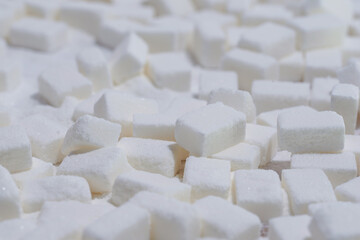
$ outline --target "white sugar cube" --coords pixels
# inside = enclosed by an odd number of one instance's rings
[[[79,52],[77,56],[77,64],[79,71],[93,83],[93,87],[94,91],[98,91],[104,88],[108,88],[112,87],[112,79],[111,81],[109,70],[107,66],[107,62],[102,52],[98,48],[94,47],[89,47],[91,48],[86,48]]]
[[[289,21],[293,16],[292,12],[289,10],[284,6],[273,4],[259,4],[249,9],[242,14],[241,18],[242,22],[246,25],[257,25],[268,21],[283,24]]]
[[[73,155],[66,157],[60,165],[57,171],[57,175],[72,175],[82,177],[86,179],[90,187],[91,192],[96,193],[110,192],[115,179],[119,174],[133,170],[132,168],[128,163],[126,156],[121,149],[114,147],[106,147],[83,154]]]
[[[103,90],[94,94],[88,98],[83,100],[77,104],[77,105],[74,110],[72,118],[73,121],[75,121],[82,116],[87,115],[94,115],[94,107],[95,103],[99,100],[102,95],[104,94],[105,90]]]
[[[342,68],[338,69],[337,74],[337,76],[340,82],[343,83],[353,84],[354,85],[360,87],[360,63],[356,62],[354,62],[347,65]]]
[[[150,214],[144,209],[132,204],[124,204],[124,205],[109,212],[102,216],[98,219],[89,225],[84,229],[83,236],[82,240],[109,239],[127,239],[148,240],[150,237]]]
[[[62,2],[58,0],[54,1],[50,1],[32,0],[28,0],[24,2],[25,4],[27,14],[34,17],[48,19],[56,19],[58,15],[58,11],[60,7],[60,2]]]
[[[103,147],[107,147],[116,146],[121,132],[121,125],[116,123],[111,122],[103,119],[88,115],[86,115],[81,117],[67,130],[61,150],[61,151],[65,156],[75,152],[85,152],[89,151]]]
[[[355,156],[357,162],[358,170],[358,175],[360,172],[360,150],[358,147],[358,146],[360,143],[360,136],[356,135],[345,135],[345,139],[343,152],[344,151],[352,152],[356,155]]]
[[[237,25],[238,21],[238,19],[234,15],[213,10],[209,9],[207,10],[199,11],[199,12],[192,14],[192,15],[188,17],[193,20],[195,24],[204,22],[209,21],[211,21],[217,24],[220,24],[225,30],[228,26],[229,27]]]
[[[24,129],[18,126],[11,126],[5,127],[0,128],[0,165],[6,168],[9,172],[14,173],[27,170],[31,168],[32,164],[32,153],[30,141]]]
[[[66,42],[67,38],[67,30],[66,25],[56,22],[48,20],[44,20],[29,18],[24,18],[14,23],[11,27],[9,34],[9,42],[13,45],[48,52],[57,50],[64,46]]]
[[[297,215],[302,214],[306,214],[308,211],[308,205],[313,203],[328,202],[332,202],[336,201],[336,197],[331,184],[327,177],[323,171],[319,169],[287,169],[282,171],[282,184],[287,193],[289,197],[291,210],[293,214]]]
[[[157,14],[158,15],[169,15],[186,16],[194,11],[194,6],[192,1],[190,0],[149,0],[150,4],[154,7]]]
[[[148,172],[161,174],[168,177],[174,177],[180,169],[180,164],[182,160],[185,160],[189,153],[186,151],[177,144],[175,142],[151,139],[133,138],[122,138],[117,146],[123,150],[131,166],[138,170],[142,170]]]
[[[348,181],[356,177],[357,175],[357,168],[355,156],[352,152],[344,152],[337,154],[293,154],[291,158],[291,168],[296,169],[322,169],[332,184],[334,188],[339,185]]]
[[[134,77],[142,73],[144,69],[145,64],[147,61],[148,47],[145,41],[135,34],[129,34],[120,44],[116,49],[113,57],[111,69],[111,73],[113,81],[117,84],[121,84],[126,80],[130,78]]]
[[[287,108],[297,106],[305,105],[309,105],[310,97],[310,84],[306,83],[280,82],[263,80],[253,81],[253,83],[251,91],[256,107],[257,112],[260,113],[273,110]]]
[[[204,21],[196,25],[194,36],[193,51],[196,58],[199,63],[204,67],[217,67],[220,65],[220,61],[222,57],[225,52],[226,42],[226,37],[221,25],[210,21],[206,22]]]
[[[246,119],[244,114],[237,111],[230,107],[226,106],[221,103],[214,103],[188,113],[179,118],[176,123],[175,132],[175,138],[177,143],[188,151],[193,155],[198,156],[208,156],[221,151],[238,143],[244,139],[245,135],[245,131]]]
[[[22,205],[25,212],[31,212],[38,211],[46,201],[54,201],[75,200],[83,202],[89,202],[91,199],[91,195],[90,191],[89,186],[85,179],[80,177],[74,176],[51,176],[40,179],[33,180],[28,182],[23,185],[22,198]]]
[[[359,104],[359,87],[351,84],[339,84],[335,85],[331,92],[331,110],[336,112],[342,116],[344,120],[345,126],[345,130],[346,134],[354,134],[355,129],[356,127],[357,119]]]
[[[209,196],[199,200],[194,203],[195,208],[196,208],[203,223],[203,237],[213,237],[217,239],[254,239],[258,239],[260,234],[261,223],[258,217],[242,208],[232,204],[225,200],[214,196]]]
[[[255,214],[264,222],[268,222],[269,219],[280,216],[282,215],[283,207],[283,191],[281,187],[280,179],[277,173],[272,170],[267,170],[257,169],[255,170],[239,170],[235,172],[234,181],[234,189],[236,196],[236,204],[241,207]]]
[[[338,84],[339,80],[335,78],[325,77],[327,78],[314,78],[312,83],[311,96],[310,106],[319,111],[331,110],[331,96],[330,94],[334,86]]]
[[[231,165],[231,171],[235,171],[241,169],[256,169],[259,167],[261,156],[261,152],[260,148],[256,145],[248,144],[242,142],[238,144],[224,150],[220,152],[214,154],[210,156],[212,158],[226,160],[230,161]]]
[[[137,170],[126,173],[124,173],[118,176],[113,186],[111,202],[116,205],[121,205],[127,201],[131,198],[137,193],[143,191],[148,191],[160,194],[178,199],[182,201],[190,201],[191,189],[189,185],[179,182],[176,178],[170,178],[157,174]]]
[[[176,52],[174,53],[171,52],[167,53],[161,53],[150,55],[149,59],[147,72],[148,76],[152,79],[157,86],[162,88],[166,88],[177,91],[187,91],[190,89],[191,75],[192,67],[191,63],[185,54],[181,52]]]
[[[252,96],[247,91],[237,90],[226,89],[220,88],[221,89],[213,90],[209,96],[208,101],[209,104],[220,102],[235,109],[236,110],[245,114],[246,115],[246,119],[248,123],[254,122],[256,115],[256,109]]]
[[[240,40],[238,46],[241,48],[247,49],[266,54],[272,56],[277,59],[281,59],[282,58],[290,55],[295,51],[296,39],[296,35],[295,31],[290,28],[277,24],[268,22],[261,25],[252,29],[247,31]]]
[[[231,166],[229,161],[207,158],[199,158],[190,156],[192,157],[187,158],[184,171],[183,182],[189,184],[192,188],[191,197],[193,202],[194,201],[210,195],[218,196],[227,199],[229,194],[231,184],[230,180],[230,176]]]
[[[164,240],[172,239],[175,240],[192,240],[199,236],[201,232],[201,224],[200,219],[196,211],[195,207],[189,204],[154,193],[150,192],[144,192],[144,191],[137,194],[129,200],[130,204],[134,204],[149,211],[151,218],[151,239]]]
[[[278,63],[275,58],[263,54],[241,49],[233,49],[225,54],[222,60],[221,67],[223,70],[234,71],[238,74],[239,85],[239,89],[243,90],[250,91],[253,81],[261,79],[276,80],[278,79],[279,71]]]
[[[347,37],[344,42],[341,49],[342,50],[343,64],[347,64],[351,59],[360,57],[360,46],[359,48],[360,38],[358,37]]]
[[[309,225],[311,221],[311,217],[307,215],[299,215],[297,216],[287,216],[275,218],[269,221],[269,230],[268,234],[269,240],[285,240],[289,239],[298,240],[303,240],[310,239],[311,235],[310,231],[308,229]]]
[[[22,68],[20,64],[11,59],[0,58],[0,90],[1,92],[6,91],[10,91],[16,89],[20,84],[22,80]]]
[[[153,25],[155,26],[143,26],[137,27],[135,32],[146,42],[149,48],[149,53],[161,53],[179,51],[178,49],[180,43],[178,42],[179,38],[179,33],[177,29],[169,26],[159,26]]]
[[[289,23],[297,32],[298,40],[297,38],[298,48],[299,49],[304,51],[313,49],[320,48],[332,47],[341,45],[346,33],[346,25],[341,20],[330,14],[316,14],[314,15],[294,18]]]
[[[95,103],[94,108],[94,112],[95,116],[117,123],[121,124],[121,136],[132,136],[133,114],[146,113],[150,114],[158,112],[158,104],[154,100],[137,97],[120,91],[110,90],[105,92],[101,98]]]
[[[355,8],[352,0],[346,0],[342,1],[336,0],[331,1],[323,0],[305,0],[303,3],[303,10],[306,15],[308,15],[320,13],[329,13],[335,16],[340,19],[344,22],[347,23],[353,18],[354,12],[354,8]]]
[[[345,125],[342,117],[334,112],[326,111],[322,112],[304,111],[284,111],[279,114],[277,127],[278,131],[278,143],[280,149],[289,151],[293,153],[307,153],[311,152],[316,153],[333,152],[337,152],[342,150],[344,146]]]
[[[298,82],[302,81],[304,75],[304,71],[305,61],[303,54],[300,52],[296,52],[292,54],[279,60],[279,80],[282,81]]]
[[[36,223],[37,222],[32,219],[12,219],[0,222],[0,239],[15,240],[20,239],[24,237],[30,232],[36,228]]]
[[[200,9],[212,9],[222,11],[224,8],[226,4],[226,1],[222,0],[195,0],[194,2],[196,6]]]
[[[335,193],[339,201],[347,201],[360,203],[360,194],[358,190],[360,186],[360,177],[356,177],[358,178],[354,178],[340,185],[335,188]]]
[[[39,80],[39,89],[40,95],[46,99],[52,106],[58,107],[62,104],[66,96],[72,96],[81,99],[87,98],[91,95],[92,87],[91,82],[78,72],[75,67],[65,63],[60,65],[53,65],[49,67],[40,75]]]
[[[0,222],[7,219],[18,218],[19,218],[21,213],[20,194],[19,190],[16,185],[11,175],[7,169],[0,165],[0,190],[1,188],[0,195]]]

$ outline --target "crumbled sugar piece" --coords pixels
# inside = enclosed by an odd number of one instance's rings
[[[95,104],[94,107],[94,112],[95,116],[117,123],[121,124],[121,137],[132,136],[133,128],[133,114],[145,113],[150,114],[158,112],[158,104],[154,100],[143,98],[138,97],[119,91],[114,90],[110,90],[105,92]]]
[[[251,93],[255,103],[256,107],[257,113],[260,113],[273,110],[287,108],[297,106],[305,105],[309,105],[310,97],[310,84],[306,83],[302,83],[282,82],[262,80],[258,80],[253,82]]]
[[[145,210],[139,207],[129,203],[121,206],[109,212],[84,228],[83,237],[84,240],[104,239],[129,239],[146,240],[150,238],[150,214]]]
[[[291,158],[291,168],[296,169],[322,169],[327,176],[329,180],[332,184],[334,188],[339,185],[348,181],[356,177],[357,175],[357,168],[355,156],[352,152],[344,152],[337,154],[293,154]]]
[[[240,40],[238,46],[242,48],[259,52],[272,56],[277,59],[281,59],[282,58],[291,55],[295,50],[296,36],[295,31],[290,28],[273,23],[268,22],[247,31]]]
[[[44,20],[29,18],[25,18],[16,22],[11,26],[9,34],[9,42],[13,45],[48,52],[57,50],[64,46],[66,42],[67,38],[67,30],[66,26],[62,23],[55,22],[48,20]]]
[[[154,82],[157,86],[162,88],[166,88],[177,91],[187,91],[190,89],[191,75],[192,67],[191,63],[185,54],[181,52],[169,52],[167,53],[162,53],[154,54],[149,56],[147,74]]]
[[[223,89],[230,90],[237,90],[238,88],[238,78],[236,72],[224,71],[204,70],[200,72],[199,81],[199,98],[201,99],[208,100],[208,98],[210,94],[213,90]]]
[[[345,83],[352,84],[356,86],[360,87],[360,63],[356,62],[354,62],[347,65],[342,68],[338,69],[337,74],[338,80],[339,78],[340,83]]]
[[[293,153],[308,153],[313,152],[313,153],[336,152],[343,150],[344,145],[345,125],[342,117],[336,113],[331,111],[317,112],[310,110],[300,110],[296,111],[283,111],[279,114],[277,127],[278,145],[281,150],[286,150]]]
[[[260,166],[264,166],[267,163],[272,159],[276,152],[277,146],[277,136],[276,129],[269,127],[253,124],[247,124],[246,127],[246,134],[245,141],[246,143],[258,146],[260,149],[260,157],[261,161],[260,162]]]
[[[29,170],[17,173],[12,174],[12,176],[18,187],[21,189],[26,182],[33,180],[39,179],[50,176],[54,176],[56,171],[56,167],[52,164],[39,159],[33,157],[32,160],[32,166]]]
[[[21,239],[24,237],[31,231],[36,228],[36,223],[34,220],[30,219],[9,219],[11,220],[1,221],[0,224],[0,239],[12,240],[16,240]]]
[[[242,142],[215,154],[211,155],[210,158],[212,158],[230,161],[231,165],[231,171],[235,171],[241,169],[256,169],[259,167],[261,156],[261,150],[259,146],[245,143]]]
[[[301,82],[303,78],[304,74],[305,59],[304,58],[303,54],[300,52],[296,52],[279,60],[279,79],[280,81]]]
[[[94,47],[89,47],[91,48],[86,48],[79,52],[76,59],[78,68],[80,73],[82,73],[86,77],[92,82],[94,91],[98,91],[102,89],[112,87],[112,82],[107,64],[107,60],[105,58],[103,54],[98,48]]]
[[[102,90],[92,95],[78,103],[74,109],[73,115],[72,116],[72,120],[75,121],[82,116],[87,115],[94,115],[94,107],[95,103],[99,100],[102,95],[104,94],[105,90]]]
[[[196,239],[196,237],[200,236],[201,228],[201,222],[195,207],[187,203],[176,200],[155,193],[142,191],[129,200],[130,205],[131,204],[137,205],[149,211],[151,218],[151,239],[164,240],[172,239],[175,240],[189,240]]]
[[[89,186],[85,179],[80,177],[74,176],[50,176],[44,178],[32,180],[27,182],[23,185],[22,196],[22,204],[24,212],[31,212],[38,211],[46,201],[54,201],[75,200],[85,202],[89,202],[91,199],[91,195],[90,191]]]
[[[194,8],[193,1],[189,0],[151,0],[149,1],[150,5],[154,7],[157,15],[168,15],[185,16],[194,11]]]
[[[133,138],[122,138],[119,142],[117,146],[123,150],[131,166],[138,170],[142,170],[148,172],[161,174],[168,177],[174,177],[180,169],[181,160],[185,160],[189,153],[186,151],[177,144],[175,142],[151,139]]]
[[[121,84],[128,79],[136,76],[142,73],[146,62],[147,62],[148,47],[145,41],[135,34],[129,34],[120,44],[115,50],[113,58],[111,65],[111,73],[113,81],[117,84]]]
[[[360,205],[352,203],[339,203],[325,204],[320,204],[316,209],[312,215],[312,220],[309,227],[311,234],[313,239],[332,239],[336,240],[347,239],[356,239],[360,237],[360,230],[358,224],[360,217]]]
[[[342,64],[342,57],[340,49],[323,49],[319,50],[307,51],[305,58],[305,69],[304,82],[312,82],[314,78],[325,77],[336,77],[336,73],[337,69],[341,68]]]
[[[231,50],[225,54],[222,60],[221,67],[224,70],[231,71],[235,71],[238,75],[239,85],[239,89],[249,91],[251,90],[252,82],[255,80],[263,79],[274,80],[278,79],[279,72],[279,68],[278,63],[275,58],[264,54],[236,48],[236,49]]]
[[[289,25],[293,27],[297,32],[297,37],[298,49],[305,51],[313,49],[322,48],[332,47],[341,45],[345,37],[346,31],[346,25],[341,20],[330,14],[317,14],[313,15],[294,18],[289,21]]]
[[[234,189],[236,196],[236,204],[245,209],[255,214],[264,222],[268,222],[268,220],[274,217],[282,216],[283,206],[283,192],[281,186],[279,175],[274,171],[270,170],[256,169],[254,170],[239,170],[235,172],[234,181]]]
[[[328,202],[332,202],[336,201],[336,197],[331,184],[327,177],[323,171],[319,169],[287,169],[282,171],[282,184],[288,195],[290,201],[290,205],[292,213],[296,215],[302,214],[306,214],[308,211],[308,205],[313,203]]]
[[[125,155],[122,150],[116,147],[107,147],[96,150],[87,153],[75,155],[71,155],[65,158],[59,167],[57,171],[57,175],[72,175],[82,177],[86,179],[90,187],[91,192],[96,193],[110,192],[115,179],[119,174],[133,170],[131,169],[133,168],[129,165]]]
[[[360,143],[360,136],[356,135],[345,135],[345,139],[343,152],[344,151],[353,152],[357,161],[358,170],[358,174],[360,174],[360,150],[358,147]]]
[[[161,194],[167,196],[178,199],[182,201],[190,201],[191,189],[189,185],[179,182],[176,178],[170,178],[157,174],[137,170],[126,173],[124,173],[118,176],[113,186],[111,202],[116,205],[121,205],[127,201],[137,193],[143,191],[148,191]]]
[[[1,188],[0,195],[0,222],[7,219],[18,218],[19,218],[21,213],[20,194],[19,190],[16,185],[11,175],[7,169],[0,165],[0,190]]]
[[[62,104],[66,96],[72,96],[81,99],[87,98],[91,95],[92,85],[90,81],[77,71],[77,70],[74,66],[64,63],[66,64],[54,65],[49,67],[40,75],[39,80],[39,89],[40,95],[46,99],[52,106],[58,107]]]
[[[203,223],[203,237],[209,237],[229,239],[258,239],[260,234],[261,223],[258,217],[252,213],[223,199],[215,196],[209,196],[199,200],[194,203],[195,208],[196,208]]]
[[[331,96],[330,94],[335,85],[339,84],[339,80],[335,78],[325,77],[327,78],[314,78],[312,84],[311,95],[310,106],[319,111],[326,111],[331,110]]]
[[[347,201],[360,203],[360,194],[358,190],[360,186],[360,177],[356,177],[342,184],[337,186],[335,189],[335,193],[339,201]]]
[[[175,130],[175,138],[177,143],[195,156],[208,156],[221,151],[238,143],[245,138],[245,132],[246,118],[244,114],[237,111],[230,107],[226,106],[221,103],[214,103],[185,114],[177,120]]]
[[[268,21],[282,24],[288,22],[293,16],[292,12],[287,9],[283,6],[272,4],[260,4],[258,5],[253,7],[246,11],[242,14],[241,21],[246,25],[258,25],[265,22],[269,22]]]
[[[274,218],[269,221],[269,232],[268,234],[269,240],[285,240],[289,239],[298,240],[305,240],[311,238],[311,234],[308,228],[311,221],[311,217],[307,215],[299,215],[297,216],[287,216]]]
[[[88,115],[84,115],[77,120],[67,131],[62,146],[61,151],[65,156],[75,152],[85,152],[104,147],[116,146],[121,132],[121,125],[116,123],[111,122],[103,119]]]
[[[192,189],[191,195],[192,201],[211,195],[221,197],[227,199],[229,194],[231,184],[230,180],[230,176],[231,166],[229,161],[207,158],[199,158],[190,156],[190,157],[186,159],[186,162],[184,171],[183,182],[190,185]]]
[[[196,57],[198,62],[204,67],[219,67],[220,63],[222,57],[225,52],[226,42],[226,37],[225,33],[221,27],[221,25],[215,22],[209,21],[208,22],[202,21],[196,25],[195,30],[194,36],[193,51]]]
[[[343,64],[347,64],[352,58],[356,58],[360,57],[360,46],[359,48],[360,38],[358,37],[347,37],[344,41],[343,45],[341,49],[342,50]]]
[[[345,125],[345,130],[346,134],[354,134],[356,126],[358,112],[359,106],[359,87],[351,84],[339,84],[335,85],[331,92],[331,109],[339,114],[343,117]]]
[[[24,2],[26,9],[27,14],[33,17],[55,20],[58,16],[58,12],[60,7],[61,0],[50,1],[34,0],[28,0]]]
[[[18,126],[11,126],[5,127],[0,128],[0,165],[6,168],[9,172],[14,173],[24,171],[30,169],[32,165],[32,153],[30,141],[24,129]]]
[[[19,86],[22,81],[22,67],[19,63],[14,60],[10,59],[1,58],[0,61],[0,90],[1,92],[14,90]]]

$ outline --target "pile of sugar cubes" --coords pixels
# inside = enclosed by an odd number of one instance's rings
[[[360,120],[358,125],[360,76],[360,0],[0,0],[0,240],[338,240],[360,240]]]

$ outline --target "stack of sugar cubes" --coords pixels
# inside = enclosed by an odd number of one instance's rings
[[[360,75],[360,0],[101,0],[95,1],[47,0],[0,0],[0,240],[312,240],[360,240],[360,132],[358,123]]]

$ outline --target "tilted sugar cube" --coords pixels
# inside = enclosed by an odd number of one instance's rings
[[[296,169],[322,169],[332,184],[334,188],[339,185],[348,181],[356,177],[357,175],[357,168],[355,156],[352,152],[344,152],[337,154],[293,154],[291,158],[291,168]]]
[[[224,56],[221,63],[221,68],[224,70],[233,71],[238,74],[239,85],[239,89],[249,91],[251,90],[252,82],[255,80],[264,79],[273,80],[277,80],[279,75],[279,70],[278,63],[275,58],[267,55],[246,50],[237,48],[229,51]]]
[[[342,68],[338,69],[337,74],[338,80],[339,78],[340,83],[345,83],[352,84],[356,86],[360,87],[360,80],[359,82],[360,76],[360,63],[356,62],[354,62],[347,65]]]
[[[319,111],[326,111],[331,110],[331,96],[330,94],[334,86],[338,84],[339,80],[335,78],[325,77],[327,78],[314,78],[312,84],[311,95],[310,106],[315,109]]]
[[[0,195],[0,222],[7,219],[18,218],[19,218],[21,214],[20,193],[11,175],[7,169],[0,165],[0,190],[1,188]]]
[[[280,82],[263,80],[253,81],[251,92],[256,106],[257,113],[260,113],[273,110],[287,108],[297,106],[305,105],[309,105],[310,97],[310,85],[307,83]]]
[[[282,58],[290,55],[295,51],[296,39],[296,35],[295,31],[290,28],[277,24],[268,22],[261,25],[252,29],[247,31],[239,41],[238,47],[262,53],[272,56],[277,59],[281,59]]]
[[[0,59],[0,90],[1,92],[6,91],[10,91],[16,89],[20,84],[22,80],[22,68],[20,64],[11,59],[6,59],[6,61],[4,58]]]
[[[303,54],[300,52],[296,52],[279,60],[279,80],[282,81],[298,82],[302,81],[304,75],[304,71],[305,61]]]
[[[177,240],[189,240],[196,239],[196,237],[200,236],[201,230],[201,222],[194,206],[162,195],[150,192],[144,192],[144,191],[137,194],[129,200],[129,203],[143,208],[149,212],[151,217],[151,239],[164,240],[172,239]]]
[[[185,54],[181,52],[169,52],[167,53],[161,53],[150,55],[148,65],[147,74],[154,82],[157,86],[162,88],[166,88],[177,91],[187,91],[190,89],[191,75],[192,67],[191,63]]]
[[[131,169],[133,168],[129,165],[125,155],[122,150],[116,147],[107,147],[96,150],[87,153],[75,155],[71,155],[65,158],[60,165],[57,171],[57,175],[72,175],[82,177],[86,179],[90,187],[91,192],[95,193],[99,193],[110,192],[115,179],[119,174],[133,170]]]
[[[265,22],[273,22],[282,24],[286,23],[293,17],[293,13],[284,6],[273,4],[259,4],[251,8],[244,12],[241,17],[241,21],[246,25],[258,25]]]
[[[146,113],[150,114],[158,112],[158,105],[156,101],[149,99],[142,98],[138,97],[119,91],[114,90],[110,90],[105,92],[95,104],[94,107],[94,112],[95,116],[100,117],[113,122],[121,124],[121,136],[132,136],[133,132],[133,114]]]
[[[109,239],[129,239],[146,240],[150,239],[150,216],[149,212],[142,208],[132,204],[128,203],[105,214],[95,221],[90,224],[84,229],[83,236],[82,240]],[[116,225],[113,224],[116,222]]]
[[[268,222],[269,219],[276,217],[281,216],[283,211],[283,191],[281,187],[280,179],[278,175],[275,171],[269,170],[255,169],[257,170],[239,170],[235,172],[234,181],[234,191],[236,195],[236,200],[235,201],[237,205],[255,214],[264,222]]]
[[[215,196],[209,196],[199,200],[194,203],[195,208],[196,208],[203,223],[203,237],[209,237],[229,239],[258,239],[260,234],[261,223],[258,217],[254,214],[225,200]]]
[[[9,42],[13,45],[48,52],[57,50],[64,46],[66,42],[67,38],[67,29],[65,24],[56,22],[48,20],[41,20],[33,18],[24,18],[14,23],[11,27],[9,34]]]
[[[344,146],[345,125],[342,117],[336,113],[330,111],[318,112],[298,110],[300,111],[284,111],[279,114],[277,127],[278,145],[281,150],[286,150],[293,153],[308,153],[312,152],[315,153],[338,152],[342,150]]]
[[[336,112],[342,116],[344,120],[345,126],[345,134],[354,134],[355,128],[356,128],[357,118],[359,106],[359,87],[351,84],[339,84],[335,85],[331,92],[331,110]]]
[[[133,138],[122,138],[119,142],[117,146],[123,150],[131,166],[138,170],[161,174],[168,177],[174,177],[180,169],[180,164],[182,160],[185,160],[189,153],[186,151],[177,144],[175,142],[151,139]]]
[[[269,240],[285,240],[289,239],[298,240],[303,240],[308,239],[312,236],[308,228],[311,221],[311,217],[307,215],[299,215],[297,216],[287,216],[274,218],[269,221],[269,230],[268,234]]]
[[[222,198],[227,199],[229,194],[231,184],[230,177],[231,166],[229,161],[207,158],[199,158],[190,156],[190,157],[186,159],[185,167],[184,171],[183,182],[190,185],[192,189],[191,195],[192,201],[211,195],[217,196]]]
[[[294,215],[305,214],[308,212],[308,206],[313,203],[330,202],[336,201],[336,197],[331,184],[327,177],[323,171],[319,169],[287,169],[282,171],[282,184],[288,195],[290,202],[291,211]]]
[[[103,119],[88,115],[86,115],[79,118],[67,131],[62,146],[61,151],[65,156],[75,152],[85,152],[104,147],[116,146],[121,132],[121,125],[116,123],[111,122]]]
[[[0,128],[0,165],[6,168],[9,172],[14,173],[24,171],[30,169],[32,165],[32,153],[30,141],[24,129],[18,126],[11,126],[5,127]]]
[[[51,176],[40,179],[33,180],[28,182],[23,185],[22,196],[22,204],[24,212],[31,212],[38,211],[46,201],[54,201],[75,200],[83,202],[89,202],[91,199],[91,195],[90,191],[89,186],[85,179],[80,177],[74,176]]]
[[[358,190],[360,186],[360,177],[356,177],[342,184],[337,186],[335,189],[335,193],[339,201],[348,201],[353,202],[360,203],[360,195]]]
[[[62,104],[66,96],[72,96],[81,99],[87,98],[91,95],[92,87],[91,82],[78,72],[75,66],[70,65],[65,63],[60,65],[53,65],[49,67],[40,75],[39,80],[39,89],[40,95],[46,99],[52,106],[58,107]]]
[[[175,139],[178,144],[190,152],[190,154],[197,156],[208,156],[221,151],[238,143],[244,139],[245,135],[245,131],[246,119],[244,114],[237,111],[230,107],[226,106],[221,103],[214,103],[188,113],[179,118],[176,123],[175,132]]]
[[[178,199],[182,201],[190,201],[191,189],[189,185],[179,182],[177,179],[171,178],[166,177],[159,174],[156,174],[143,171],[136,171],[138,170],[122,174],[117,177],[113,186],[111,202],[116,205],[121,205],[127,201],[131,198],[137,193],[143,191],[148,191],[156,193]]]
[[[186,16],[194,11],[194,6],[192,1],[190,0],[149,0],[150,4],[154,7],[157,14],[158,15],[169,15]]]
[[[254,122],[256,115],[256,109],[252,96],[246,91],[238,90],[226,89],[220,88],[222,89],[213,90],[210,94],[208,99],[208,103],[210,104],[218,102],[222,102],[223,104],[231,107],[238,111],[243,113],[246,115],[246,119],[248,123]]]
[[[23,238],[24,237],[30,232],[36,228],[36,221],[32,219],[11,219],[9,220],[1,221],[0,224],[0,239],[14,240]]]

